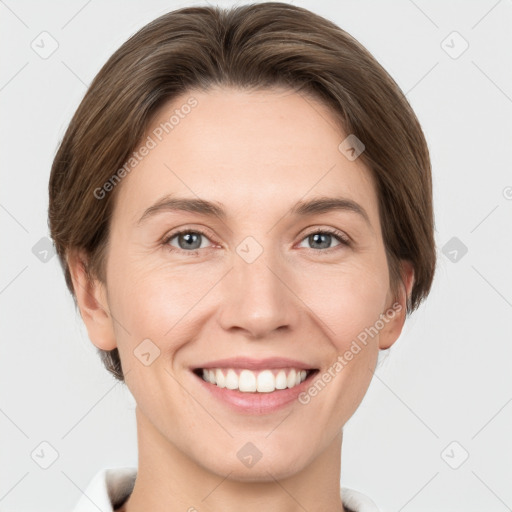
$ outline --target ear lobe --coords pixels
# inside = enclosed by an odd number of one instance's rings
[[[76,298],[80,313],[88,332],[89,338],[95,346],[103,350],[113,350],[117,345],[114,333],[112,318],[110,314],[107,301],[105,285],[98,280],[89,275],[87,271],[87,257],[83,250],[69,252],[67,256],[67,261],[72,280]]]
[[[379,337],[379,349],[384,350],[390,348],[395,342],[401,334],[406,317],[408,299],[410,296],[414,282],[414,269],[412,263],[406,260],[401,260],[401,271],[402,281],[400,287],[399,296],[395,302],[385,311],[383,315],[388,317],[388,321],[385,326],[381,331]]]

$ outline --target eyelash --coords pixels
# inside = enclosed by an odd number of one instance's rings
[[[318,229],[306,234],[301,240],[301,242],[312,235],[319,234],[328,234],[332,235],[340,242],[340,246],[336,246],[325,249],[309,249],[318,253],[329,253],[334,250],[339,249],[341,246],[346,247],[351,247],[351,241],[344,233],[332,228],[320,228]],[[198,252],[202,249],[198,249],[187,251],[171,246],[169,243],[172,239],[182,234],[191,233],[199,234],[209,239],[210,237],[208,233],[199,228],[197,229],[186,229],[174,232],[167,236],[162,241],[162,245],[171,252],[179,252],[186,253],[190,255],[198,255]]]

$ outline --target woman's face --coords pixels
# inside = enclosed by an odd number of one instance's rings
[[[388,348],[400,333],[404,310],[385,323],[375,336],[367,332],[393,305],[375,186],[360,158],[348,158],[338,147],[345,138],[326,106],[296,93],[278,89],[250,93],[220,88],[185,94],[160,110],[141,145],[150,149],[139,151],[140,162],[121,182],[112,220],[107,266],[105,304],[112,316],[111,335],[91,336],[102,349],[118,347],[127,384],[137,403],[140,425],[159,439],[160,448],[169,442],[203,468],[236,479],[267,479],[267,471],[283,477],[304,468],[329,446],[361,402],[370,382],[380,348]],[[234,369],[243,389],[266,368],[282,388],[284,371],[287,389],[246,393],[206,382],[192,370],[211,366]],[[297,367],[318,370],[297,387],[290,370]],[[319,198],[340,201],[337,208],[306,208],[307,203]],[[251,468],[244,457],[260,452],[262,458]],[[241,370],[254,368],[241,357],[255,360],[255,371],[240,377]],[[277,385],[266,371],[259,385]],[[177,200],[194,201],[193,207],[177,208]],[[257,363],[266,358],[287,358],[291,361],[266,361],[259,369]],[[218,210],[197,207],[199,200],[213,204]],[[230,387],[238,382],[231,374]]]

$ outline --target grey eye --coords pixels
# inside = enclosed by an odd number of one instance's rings
[[[305,237],[304,240],[310,244],[310,248],[317,249],[328,249],[332,247],[331,243],[336,240],[338,243],[334,245],[339,245],[343,242],[335,235],[328,232],[322,231],[318,231],[320,232],[313,233]]]
[[[184,232],[175,233],[173,236],[169,238],[168,243],[176,248],[176,246],[170,242],[175,239],[177,240],[177,247],[179,249],[187,251],[188,250],[196,250],[202,248],[202,238],[207,238],[204,234],[194,231],[182,231]]]

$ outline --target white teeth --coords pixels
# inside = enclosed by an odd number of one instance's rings
[[[226,388],[231,389],[238,389],[238,377],[236,373],[232,369],[228,370],[227,375],[225,381]],[[216,381],[211,383],[216,384]]]
[[[238,387],[239,391],[246,392],[255,392],[257,388],[257,382],[255,374],[251,371],[247,370],[242,370],[239,377],[239,382]]]
[[[264,370],[258,374],[257,379],[257,392],[271,392],[275,390],[275,378],[270,370]]]
[[[284,370],[281,370],[277,375],[275,381],[275,385],[276,389],[286,389],[287,387],[287,379],[286,374]]]
[[[224,370],[218,368],[214,369],[203,369],[202,375],[204,380],[220,387],[243,392],[256,392],[267,393],[297,386],[306,379],[307,374],[306,370],[294,369],[284,369],[273,371],[269,369],[256,372],[246,369],[241,370],[239,374],[233,369]]]
[[[219,369],[218,368],[215,372],[215,381],[213,382],[216,382],[217,386],[222,388],[226,386],[225,378],[221,370]]]
[[[293,368],[288,375],[287,378],[287,387],[290,388],[294,387],[294,386],[296,383],[296,372]]]

